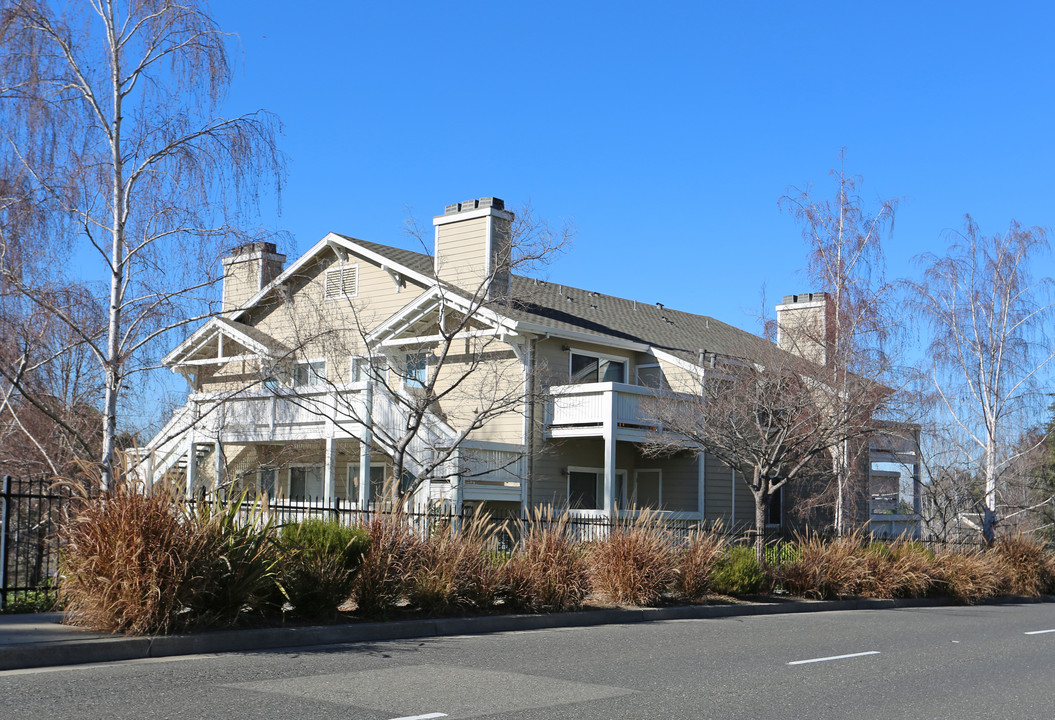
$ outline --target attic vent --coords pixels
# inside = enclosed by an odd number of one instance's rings
[[[325,281],[324,298],[329,299],[344,297],[353,297],[357,295],[358,285],[358,265],[343,265],[339,267],[327,270],[325,274]]]

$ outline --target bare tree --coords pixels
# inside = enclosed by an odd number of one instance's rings
[[[219,245],[241,237],[241,211],[254,208],[261,181],[279,183],[281,160],[274,147],[275,122],[266,112],[226,119],[218,114],[230,79],[224,36],[197,0],[103,0],[53,5],[32,0],[9,0],[0,7],[0,125],[3,129],[0,167],[17,170],[17,180],[2,207],[31,208],[41,220],[33,237],[20,237],[22,251],[42,259],[37,273],[3,266],[5,283],[61,323],[89,350],[104,374],[101,459],[108,479],[118,430],[119,399],[133,374],[156,366],[152,353],[169,330],[212,313],[206,290],[216,279],[202,272],[216,267]],[[84,282],[107,308],[104,329],[85,328],[63,306],[50,302],[54,288]],[[63,278],[61,270],[73,256],[81,273]]]
[[[779,489],[797,483],[819,472],[822,464],[830,463],[832,450],[844,442],[866,437],[874,428],[872,418],[886,396],[883,388],[863,379],[848,378],[840,382],[839,392],[825,384],[828,377],[826,370],[800,357],[774,348],[763,356],[749,359],[719,358],[698,377],[698,387],[687,392],[658,394],[649,401],[650,414],[664,431],[654,434],[644,450],[651,454],[669,454],[692,447],[711,455],[735,471],[749,487],[754,498],[757,558],[763,560],[764,532],[770,499]]]
[[[825,330],[826,337],[816,339],[825,346],[826,384],[836,391],[836,399],[843,397],[850,378],[863,377],[892,386],[892,356],[888,347],[896,324],[891,316],[891,286],[884,281],[883,273],[884,261],[881,242],[884,235],[892,231],[897,199],[882,201],[874,208],[866,210],[858,189],[860,178],[845,173],[845,147],[839,154],[839,168],[830,172],[837,186],[834,199],[817,200],[811,187],[797,188],[780,199],[780,205],[800,222],[804,239],[809,249],[808,272],[812,289],[827,292],[832,299],[832,311]],[[841,536],[848,527],[846,507],[851,506],[851,497],[867,492],[867,488],[854,487],[854,480],[863,477],[852,470],[861,460],[859,453],[867,451],[867,443],[844,443],[832,448],[834,530]]]
[[[982,236],[969,215],[965,227],[945,256],[923,255],[924,281],[909,284],[913,305],[921,311],[932,332],[926,371],[935,387],[940,413],[949,426],[949,436],[964,465],[980,477],[983,485],[982,534],[987,542],[993,542],[1008,474],[1024,451],[1016,442],[1044,409],[1043,382],[1055,356],[1055,342],[1045,332],[1055,325],[1055,302],[1051,293],[1055,285],[1050,277],[1033,278],[1032,263],[1049,250],[1043,229],[1025,228],[1014,221],[1004,235]]]

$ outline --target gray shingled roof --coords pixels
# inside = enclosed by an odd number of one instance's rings
[[[726,356],[756,358],[772,351],[775,346],[762,338],[711,317],[694,314],[545,281],[514,275],[512,290],[515,301],[499,311],[514,320],[543,324],[558,330],[567,330],[596,335],[602,343],[606,339],[618,339],[642,343],[667,351],[689,362],[699,363],[699,350]],[[421,274],[432,276],[434,260],[429,255],[341,236]]]

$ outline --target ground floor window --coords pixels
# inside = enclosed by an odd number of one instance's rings
[[[568,472],[568,500],[570,509],[591,510],[604,510],[604,469],[592,468],[569,467]],[[619,489],[625,484],[626,476],[626,470],[616,470],[616,497],[620,495]]]
[[[386,474],[386,465],[382,463],[370,464],[370,485],[367,498],[368,503],[383,496]],[[351,502],[359,502],[360,464],[348,465],[347,485],[349,489],[348,498]]]
[[[627,486],[623,495],[623,507],[627,508],[634,507],[641,509],[662,509],[662,470],[658,469],[639,469],[634,471],[633,478]]]
[[[300,466],[289,468],[289,500],[303,502],[317,499],[323,496],[323,472],[320,466]]]
[[[276,469],[272,468],[260,468],[257,472],[257,490],[259,494],[273,498],[275,494]]]

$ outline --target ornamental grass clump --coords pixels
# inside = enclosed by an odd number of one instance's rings
[[[192,510],[168,491],[149,492],[135,475],[115,472],[109,492],[97,495],[90,492],[101,482],[98,468],[85,466],[86,482],[67,481],[75,497],[72,515],[59,532],[63,550],[59,597],[69,622],[102,631],[139,635],[171,633],[193,628],[234,624],[246,612],[263,610],[266,599],[274,596],[276,556],[270,524],[258,517],[256,523],[239,521],[237,504],[223,510],[204,504]],[[128,466],[121,458],[116,467]]]
[[[309,618],[327,618],[335,616],[340,605],[351,596],[356,577],[371,539],[365,530],[343,526],[336,520],[311,518],[300,522],[283,526],[279,533],[279,544],[282,554],[280,578],[282,587],[295,614]]]
[[[515,551],[502,567],[502,600],[508,609],[532,612],[560,612],[580,608],[589,591],[589,568],[586,558],[571,536],[567,514],[556,515],[551,508],[534,510],[532,521],[527,525]]]
[[[377,513],[363,528],[369,537],[369,548],[364,557],[352,590],[352,597],[356,604],[358,614],[368,618],[385,618],[405,603],[408,589],[408,577],[413,568],[421,565],[422,542],[413,532],[406,514],[397,508],[393,513]]]
[[[672,548],[672,539],[655,512],[646,509],[641,511],[632,522],[616,524],[604,538],[591,543],[588,554],[590,580],[593,591],[601,598],[613,603],[638,606],[654,605],[660,600],[677,578],[677,561]]]
[[[493,608],[499,596],[502,579],[496,536],[500,528],[485,512],[479,510],[459,528],[445,518],[442,527],[434,528],[427,539],[421,543],[407,577],[407,596],[410,604],[431,615],[440,615],[464,611],[488,612]]]
[[[1004,591],[1007,581],[1006,572],[998,558],[992,553],[978,551],[960,552],[945,552],[936,553],[935,564],[937,571],[936,583],[944,594],[966,604],[973,604],[997,595]]]
[[[1055,580],[1049,560],[1049,555],[1043,544],[1035,539],[1019,534],[1000,537],[990,551],[996,560],[1002,566],[1006,581],[1006,592],[1013,595],[1034,597],[1055,590]]]
[[[719,560],[723,555],[727,546],[727,541],[721,534],[720,527],[710,531],[698,528],[692,531],[677,554],[676,577],[673,587],[675,595],[680,599],[690,602],[700,602],[712,591],[712,575]]]
[[[797,559],[786,563],[775,570],[776,579],[790,594],[817,599],[831,599],[857,595],[868,578],[868,568],[862,557],[860,532],[840,538],[826,540],[815,534],[796,535]]]

